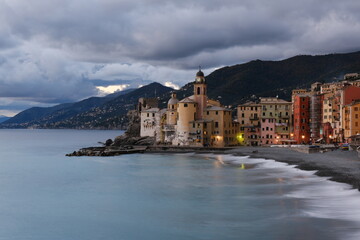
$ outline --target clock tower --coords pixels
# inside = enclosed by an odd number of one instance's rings
[[[199,67],[199,70],[196,75],[194,85],[194,101],[197,102],[197,115],[196,113],[197,119],[195,120],[203,119],[203,115],[207,104],[207,91],[206,93],[207,88],[205,79],[204,74]]]

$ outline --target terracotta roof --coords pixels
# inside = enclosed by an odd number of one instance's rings
[[[178,102],[181,103],[196,103],[196,102],[188,97],[186,98],[185,98]]]

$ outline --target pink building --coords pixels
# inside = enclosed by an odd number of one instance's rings
[[[276,144],[275,124],[275,122],[276,122],[274,118],[263,118],[261,121],[261,144],[264,145],[272,144]]]

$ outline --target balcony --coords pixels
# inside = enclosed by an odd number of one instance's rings
[[[259,117],[257,116],[250,116],[249,119],[252,120],[259,120]]]

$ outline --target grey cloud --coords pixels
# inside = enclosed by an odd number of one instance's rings
[[[321,21],[332,11],[353,16],[357,19],[355,10],[358,5],[355,1],[342,1],[341,4],[334,1],[303,1],[299,2],[287,1],[209,1],[156,1],[105,1],[52,1],[51,5],[46,1],[35,1],[37,4],[18,1],[13,8],[13,17],[9,17],[12,28],[23,38],[38,38],[53,47],[57,47],[69,52],[75,60],[109,62],[129,60],[165,61],[192,56],[205,51],[214,51],[239,46],[273,45],[283,42],[292,42],[304,35],[313,22]],[[28,6],[22,8],[23,3]]]
[[[80,99],[97,93],[95,87],[123,83],[137,85],[154,81],[164,83],[168,81],[181,85],[192,79],[197,66],[201,65],[209,71],[218,67],[246,62],[254,59],[277,60],[299,54],[313,54],[343,52],[360,50],[360,2],[356,0],[307,0],[299,1],[277,0],[270,1],[266,0],[229,0],[225,1],[215,0],[140,0],[136,1],[130,0],[36,0],[30,1],[20,0],[0,1],[0,97],[28,98],[36,102],[60,102]]]

